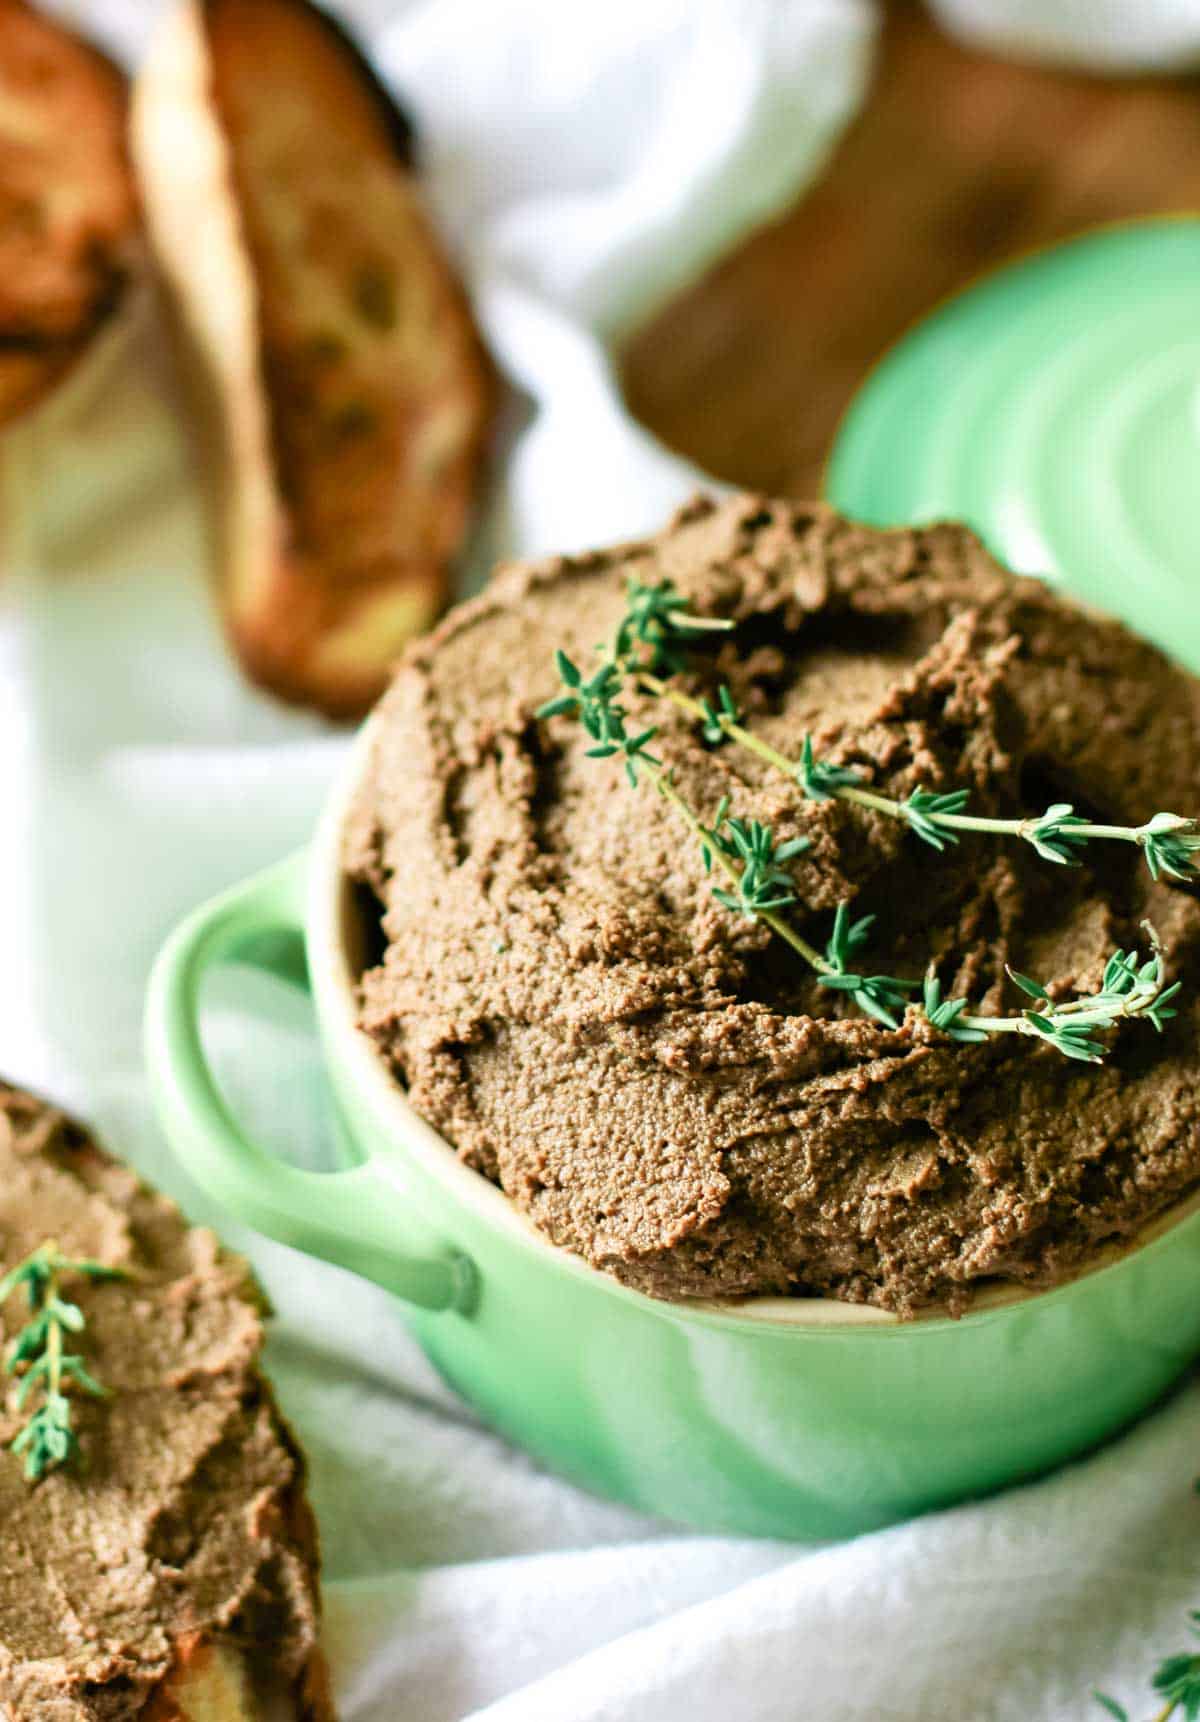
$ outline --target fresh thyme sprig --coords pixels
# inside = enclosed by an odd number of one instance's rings
[[[1200,826],[1195,819],[1161,811],[1138,827],[1092,822],[1075,813],[1071,803],[1055,803],[1039,815],[1015,819],[999,819],[968,814],[969,791],[956,790],[938,794],[919,787],[902,801],[866,788],[859,772],[815,757],[810,735],[805,737],[800,760],[792,760],[746,729],[728,687],[719,687],[716,704],[687,695],[664,680],[687,667],[681,647],[687,633],[733,628],[729,620],[690,615],[689,602],[667,579],[652,587],[631,579],[627,591],[627,611],[618,627],[610,655],[621,671],[634,674],[643,689],[665,698],[702,724],[705,739],[711,743],[729,737],[801,785],[807,798],[817,801],[840,799],[904,822],[922,840],[939,850],[957,842],[962,831],[1014,837],[1029,843],[1043,859],[1066,866],[1079,865],[1079,851],[1091,841],[1109,840],[1133,843],[1141,849],[1153,879],[1164,875],[1187,882],[1200,876]]]
[[[65,1389],[69,1383],[93,1397],[103,1397],[106,1390],[91,1376],[81,1356],[64,1351],[65,1333],[80,1333],[86,1321],[78,1305],[61,1297],[61,1280],[66,1277],[106,1280],[124,1277],[123,1271],[91,1260],[73,1260],[61,1255],[55,1242],[50,1239],[0,1279],[0,1305],[23,1287],[31,1318],[12,1343],[5,1361],[5,1373],[17,1378],[16,1404],[22,1412],[32,1392],[40,1390],[42,1399],[11,1444],[13,1452],[25,1454],[25,1474],[33,1482],[72,1457],[78,1446],[71,1419],[71,1400]]]
[[[713,709],[708,702],[696,700],[655,675],[639,671],[639,681],[649,691],[665,698],[703,724],[706,741],[716,728],[800,785],[806,797],[814,801],[843,800],[906,823],[916,836],[940,851],[958,841],[962,830],[1017,838],[1028,842],[1043,859],[1067,866],[1079,865],[1079,851],[1091,840],[1110,840],[1134,843],[1141,849],[1152,877],[1168,876],[1187,882],[1200,875],[1200,828],[1196,820],[1161,811],[1140,826],[1093,823],[1076,814],[1070,803],[1056,803],[1039,815],[1016,819],[1000,819],[967,814],[969,791],[959,790],[936,794],[919,787],[902,802],[865,787],[859,772],[815,757],[811,737],[806,735],[799,760],[793,760],[745,728],[738,717]]]
[[[592,741],[586,757],[622,756],[629,782],[636,787],[641,772],[675,808],[699,841],[706,871],[718,865],[731,887],[713,886],[713,896],[729,911],[762,921],[795,950],[830,990],[848,993],[863,1013],[896,1030],[905,1011],[913,1007],[936,1029],[957,1042],[976,1043],[1005,1032],[1040,1039],[1071,1060],[1101,1063],[1109,1047],[1098,1037],[1126,1018],[1145,1017],[1158,1030],[1177,1013],[1169,1005],[1181,985],[1167,985],[1161,947],[1148,922],[1151,956],[1117,950],[1108,960],[1099,992],[1059,1004],[1039,981],[1010,970],[1010,978],[1036,1005],[1012,1016],[975,1016],[964,998],[944,998],[940,981],[932,968],[923,981],[860,971],[850,963],[868,937],[874,916],[850,922],[848,905],[840,904],[823,954],[801,936],[785,915],[798,899],[788,863],[810,846],[803,835],[780,843],[767,823],[730,817],[728,797],[722,799],[712,824],[708,826],[679,790],[673,773],[648,749],[658,727],[630,733],[619,695],[628,678],[641,691],[666,698],[701,722],[707,742],[733,738],[799,783],[811,800],[848,799],[904,819],[917,835],[940,851],[962,829],[1012,832],[1027,839],[1049,860],[1073,862],[1073,848],[1096,836],[1133,838],[1141,843],[1155,878],[1161,869],[1186,878],[1196,869],[1190,858],[1200,847],[1193,822],[1161,813],[1141,829],[1088,825],[1066,804],[1056,804],[1036,819],[1017,821],[980,819],[964,814],[968,791],[937,794],[918,788],[902,803],[863,788],[855,770],[816,759],[809,736],[796,763],[744,728],[730,689],[720,686],[716,703],[694,700],[656,674],[661,667],[674,674],[677,636],[691,628],[726,624],[686,615],[687,603],[667,580],[654,587],[632,581],[625,614],[599,668],[589,679],[561,649],[555,658],[564,691],[537,709],[539,719],[574,714]]]
[[[1184,1652],[1164,1658],[1152,1678],[1152,1691],[1163,1701],[1152,1722],[1166,1722],[1180,1710],[1186,1722],[1196,1722],[1200,1715],[1200,1654]],[[1093,1690],[1093,1697],[1116,1722],[1130,1722],[1129,1713],[1123,1705],[1107,1694]],[[1189,1611],[1188,1618],[1194,1636],[1200,1637],[1200,1610]]]
[[[1200,830],[1196,821],[1162,811],[1140,826],[1093,823],[1076,814],[1070,803],[1055,803],[1039,815],[1016,819],[1000,819],[966,814],[969,792],[956,790],[939,796],[920,787],[902,802],[843,780],[833,792],[836,797],[904,821],[919,838],[939,850],[957,842],[961,831],[1016,837],[1029,843],[1043,860],[1069,866],[1079,865],[1079,851],[1091,840],[1110,840],[1134,843],[1141,849],[1153,879],[1165,874],[1184,881],[1196,878],[1200,869],[1193,858],[1200,849]]]

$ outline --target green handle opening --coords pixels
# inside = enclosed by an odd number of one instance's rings
[[[201,988],[208,972],[221,964],[241,963],[308,987],[303,949],[307,856],[303,852],[239,885],[193,913],[173,934],[157,959],[149,985],[146,1015],[146,1052],[149,1078],[160,1115],[174,1147],[190,1173],[234,1215],[268,1237],[354,1271],[426,1310],[468,1309],[474,1297],[474,1268],[466,1256],[428,1256],[405,1248],[396,1231],[397,1189],[370,1161],[348,1172],[312,1173],[283,1162],[251,1141],[231,1114],[207,1061],[199,1026]]]

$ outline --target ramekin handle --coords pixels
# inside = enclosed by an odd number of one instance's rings
[[[202,984],[209,971],[222,964],[242,963],[308,986],[303,941],[307,855],[303,852],[243,883],[198,909],[173,933],[157,959],[148,990],[145,1035],[148,1074],[159,1114],[178,1156],[198,1183],[234,1215],[266,1236],[356,1272],[417,1305],[430,1310],[468,1309],[474,1294],[474,1270],[468,1258],[457,1254],[425,1255],[407,1250],[395,1224],[396,1189],[371,1162],[346,1172],[314,1173],[289,1165],[249,1140],[231,1113],[217,1085],[203,1047],[199,1023]]]

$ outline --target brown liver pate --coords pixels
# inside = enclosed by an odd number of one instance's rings
[[[1103,820],[1137,824],[1158,810],[1200,810],[1200,685],[1118,625],[1080,613],[1039,583],[1011,577],[958,525],[879,533],[847,522],[826,508],[744,498],[690,504],[658,538],[608,551],[506,570],[408,655],[380,709],[375,756],[348,835],[348,864],[380,897],[386,956],[363,978],[361,1019],[423,1115],[556,1243],[656,1297],[830,1294],[908,1314],[935,1301],[960,1312],[976,1284],[999,1277],[1050,1286],[1173,1202],[1200,1179],[1200,1115],[1196,1079],[1200,908],[1191,890],[1153,881],[1132,845],[1092,844],[1077,870],[1044,863],[1021,841],[971,835],[940,856],[893,820],[839,802],[815,804],[739,747],[706,748],[684,715],[634,696],[630,721],[661,724],[655,747],[694,806],[709,818],[725,794],[735,813],[813,842],[794,864],[798,929],[822,945],[838,902],[877,916],[863,966],[917,977],[935,960],[947,992],[965,992],[982,1013],[1012,1013],[1027,1003],[1006,978],[1005,964],[1043,978],[1056,996],[1097,987],[1109,951],[1147,942],[1138,924],[1148,915],[1161,935],[1183,1008],[1161,1039],[1147,1023],[1124,1024],[1104,1067],[1083,1066],[1022,1037],[954,1046],[912,1014],[899,1033],[853,1015],[765,928],[717,905],[687,828],[647,784],[631,791],[616,760],[588,760],[579,725],[532,715],[556,690],[555,647],[585,664],[622,614],[624,577],[672,578],[701,612],[737,618],[737,636],[710,643],[694,692],[727,678],[754,729],[794,757],[811,729],[819,754],[855,767],[888,795],[967,787],[973,811],[1015,817],[1062,799]]]

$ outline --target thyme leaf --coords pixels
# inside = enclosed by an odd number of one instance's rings
[[[1075,815],[1071,804],[1055,803],[1036,819],[1022,822],[1020,833],[1043,859],[1068,866],[1079,866],[1078,849],[1082,848],[1088,840],[1086,833],[1086,822],[1081,816]]]
[[[969,792],[963,791],[935,794],[918,787],[907,799],[898,805],[911,830],[926,843],[940,851],[959,840],[956,831],[945,823],[946,816],[961,814],[969,799]]]
[[[987,1039],[987,1030],[966,1025],[960,1020],[966,1011],[968,1002],[964,997],[943,998],[941,983],[932,966],[924,981],[922,1009],[930,1024],[960,1043],[978,1043]]]
[[[653,725],[631,736],[626,725],[627,713],[616,697],[622,685],[621,672],[615,663],[605,662],[586,683],[580,671],[564,651],[556,652],[556,664],[566,691],[540,707],[535,715],[541,719],[574,713],[595,745],[586,750],[587,757],[604,758],[622,754],[630,784],[636,784],[639,764],[660,765],[660,761],[648,751],[648,745],[658,731]]]
[[[740,724],[741,714],[736,705],[731,690],[723,683],[718,687],[715,705],[704,698],[700,702],[704,715],[702,733],[704,740],[712,746],[717,746],[728,739],[727,724]]]
[[[1139,839],[1151,876],[1157,880],[1162,873],[1184,881],[1195,878],[1199,869],[1193,857],[1200,852],[1200,833],[1195,822],[1170,813],[1158,813],[1142,828]]]
[[[808,798],[819,802],[835,799],[840,789],[861,783],[862,779],[857,771],[815,759],[811,736],[805,735],[799,764],[795,772]]]

